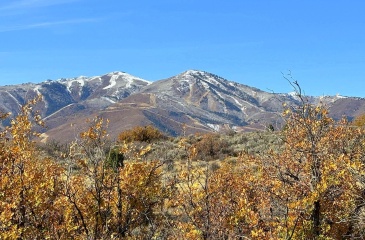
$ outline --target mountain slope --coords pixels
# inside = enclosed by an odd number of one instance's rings
[[[140,93],[145,93],[152,94],[156,100],[156,105],[160,108],[165,109],[171,112],[183,112],[196,119],[200,119],[202,123],[215,131],[221,125],[227,125],[240,127],[255,123],[265,125],[269,122],[274,122],[282,109],[282,103],[289,101],[294,103],[297,101],[289,95],[282,95],[264,92],[258,89],[234,82],[225,79],[213,74],[201,71],[190,70],[171,78],[155,82],[143,89]]]
[[[38,94],[43,95],[43,102],[36,107],[47,122],[49,128],[54,128],[64,123],[67,118],[77,114],[86,115],[92,112],[99,111],[132,94],[139,91],[143,87],[148,85],[150,82],[122,72],[113,72],[105,75],[94,77],[81,77],[69,79],[61,79],[54,81],[49,80],[39,84],[34,84],[30,83],[12,86],[8,86],[0,87],[0,109],[5,112],[10,112],[16,115],[19,111],[21,106],[28,100],[33,98]]]
[[[279,117],[282,111],[282,103],[287,102],[297,105],[298,101],[293,94],[280,94],[268,93],[255,88],[230,81],[213,74],[202,71],[190,70],[173,77],[151,83],[137,92],[97,113],[99,115],[110,120],[111,137],[114,138],[122,131],[137,125],[153,125],[170,135],[188,134],[198,132],[222,131],[230,129],[241,131],[264,129],[269,124],[273,124],[279,127],[281,122]],[[51,136],[63,136],[69,131],[69,126],[80,126],[90,115],[83,117],[77,117],[77,124],[74,118],[58,128],[51,130],[47,133]],[[72,132],[79,132],[74,128]],[[311,98],[312,102],[317,98]]]
[[[250,131],[265,128],[269,123],[280,129],[282,125],[280,116],[284,102],[293,105],[299,104],[298,98],[293,94],[283,94],[269,93],[256,88],[230,81],[211,73],[194,70],[189,70],[178,75],[151,83],[147,81],[122,72],[114,72],[100,76],[92,77],[82,77],[52,81],[48,81],[38,84],[31,83],[13,86],[0,87],[0,109],[17,114],[19,107],[37,94],[43,94],[44,101],[37,106],[45,120],[48,128],[44,135],[44,140],[54,139],[68,141],[77,137],[77,133],[86,127],[86,120],[98,115],[110,119],[110,127],[111,137],[115,138],[121,131],[139,125],[153,125],[170,135],[186,134],[199,132],[222,131],[232,129],[239,131]],[[365,112],[365,100],[361,98],[354,98],[337,96],[317,97],[308,96],[308,100],[312,103],[324,103],[328,105],[331,116],[337,119],[345,115],[350,118]]]

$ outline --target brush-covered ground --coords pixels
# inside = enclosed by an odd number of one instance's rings
[[[108,138],[108,120],[100,118],[90,120],[88,129],[80,133],[79,138],[67,144],[52,142],[40,145],[35,142],[34,126],[43,124],[40,116],[32,112],[32,106],[37,103],[36,99],[23,106],[21,114],[10,121],[12,125],[2,130],[0,137],[0,239],[363,239],[365,235],[364,211],[365,201],[365,136],[364,121],[361,117],[352,122],[345,120],[335,121],[329,117],[325,106],[314,106],[303,101],[300,107],[285,106],[283,117],[286,123],[284,129],[245,133],[198,134],[173,138],[166,136],[151,126],[137,127],[121,133],[115,142]],[[5,114],[0,117],[5,120],[9,117]]]

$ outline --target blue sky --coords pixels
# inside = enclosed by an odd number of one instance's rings
[[[89,76],[101,75],[113,71],[124,71],[151,81],[167,78],[189,69],[205,70],[221,76],[227,79],[274,92],[288,92],[293,89],[283,78],[282,73],[286,74],[289,70],[308,95],[333,95],[338,93],[343,95],[365,97],[365,1],[359,0],[348,1],[336,0],[308,1],[292,0],[224,0],[73,0],[1,0],[0,8],[0,85],[36,82],[64,77]]]

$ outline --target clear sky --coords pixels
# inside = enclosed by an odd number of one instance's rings
[[[214,73],[227,79],[274,92],[288,92],[292,89],[282,76],[290,71],[303,87],[307,95],[333,95],[338,93],[343,95],[365,97],[365,1],[360,0],[204,0],[9,0],[0,0],[0,85],[28,82],[39,82],[49,79],[58,79],[63,77],[90,76],[100,75],[113,71],[124,71],[151,81],[167,78],[189,69],[203,70]]]

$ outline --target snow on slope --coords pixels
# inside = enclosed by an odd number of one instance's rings
[[[104,90],[112,88],[116,86],[117,84],[118,79],[120,83],[124,84],[124,87],[129,88],[134,84],[136,80],[139,81],[147,83],[147,85],[151,83],[151,82],[145,80],[131,75],[123,72],[113,72],[107,75],[111,77],[109,81],[109,85],[103,88]]]
[[[74,83],[74,82],[78,83],[81,88],[85,85],[86,77],[80,77],[78,78],[74,79],[76,80],[71,80],[67,81],[67,89],[70,93],[72,91],[70,90],[72,86]]]
[[[111,75],[110,84],[102,89],[106,90],[104,89],[109,89],[115,86],[116,85],[116,81],[119,77],[119,75],[113,75],[112,77]]]
[[[37,94],[41,94],[39,90],[41,87],[40,85],[36,85],[36,88],[35,86],[34,90]]]

